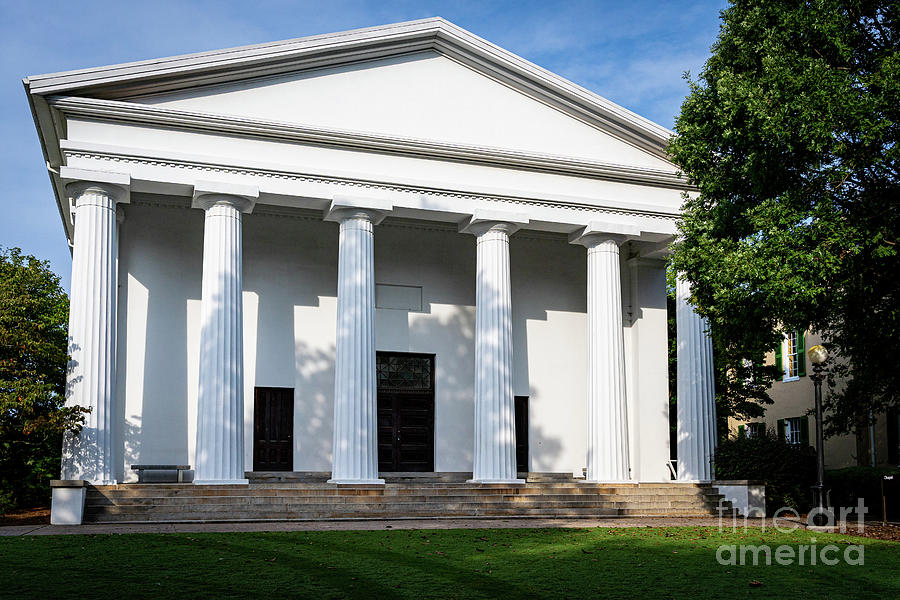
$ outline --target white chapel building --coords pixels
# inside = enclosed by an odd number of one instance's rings
[[[255,472],[324,472],[334,484],[378,484],[388,472],[462,473],[474,482],[516,484],[526,472],[568,474],[599,482],[661,482],[673,479],[670,461],[665,260],[688,184],[665,155],[670,131],[439,18],[237,48],[31,77],[24,81],[65,234],[73,250],[68,403],[91,408],[84,429],[65,444],[62,479],[101,485],[136,481],[133,465],[191,465],[195,484],[242,484]],[[715,436],[711,352],[702,321],[685,301],[690,291],[678,284],[678,480],[708,481]]]

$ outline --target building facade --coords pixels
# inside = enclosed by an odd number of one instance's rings
[[[385,471],[468,472],[474,481],[515,483],[523,471],[583,474],[592,481],[669,481],[665,257],[687,185],[664,154],[671,132],[439,18],[425,20],[261,45],[28,78],[25,83],[73,260],[68,401],[92,408],[83,431],[66,442],[62,477],[98,483],[133,482],[132,464],[192,464],[196,483],[243,483],[249,470],[329,472],[332,483],[378,483]],[[708,481],[714,441],[710,350],[703,323],[686,302],[690,290],[679,284],[679,479]]]
[[[766,357],[766,364],[777,366],[783,374],[772,385],[768,392],[774,403],[765,407],[765,415],[761,418],[748,421],[729,418],[729,435],[754,437],[765,430],[773,430],[779,438],[791,444],[815,446],[814,384],[810,376],[812,369],[805,352],[811,347],[822,343],[821,336],[814,332],[791,331],[786,333],[780,346]],[[875,422],[870,426],[861,428],[853,433],[833,436],[825,439],[824,448],[826,469],[836,469],[854,466],[898,466],[900,453],[899,441],[900,417],[895,410],[885,414],[875,415]],[[822,395],[829,394],[828,384],[823,384]]]

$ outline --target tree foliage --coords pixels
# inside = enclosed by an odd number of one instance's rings
[[[765,490],[767,513],[771,515],[781,507],[789,507],[802,512],[810,509],[810,489],[816,478],[816,464],[815,451],[812,447],[789,444],[779,439],[774,430],[770,429],[753,438],[741,436],[721,441],[715,451],[715,478],[722,480],[760,480],[766,482]]]
[[[781,329],[819,330],[833,353],[843,357],[830,370],[847,384],[833,389],[827,400],[829,433],[848,432],[871,408],[876,414],[897,403],[900,371],[894,363],[900,349],[900,267],[897,244],[900,222],[898,178],[900,115],[900,3],[884,1],[792,1],[734,0],[723,13],[720,33],[709,58],[682,107],[669,152],[700,192],[686,199],[673,265],[690,280],[698,310],[710,320],[715,345],[740,379],[747,358],[755,365],[781,340]],[[757,382],[771,381],[772,372],[755,373]]]
[[[47,262],[22,254],[18,248],[0,250],[0,513],[14,506],[24,506],[47,501],[48,479],[58,475],[63,433],[68,430],[77,430],[83,421],[83,409],[64,406],[67,361],[67,334],[68,298],[60,286],[59,278],[51,271]]]

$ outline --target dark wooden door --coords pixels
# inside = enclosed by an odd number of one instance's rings
[[[517,473],[524,473],[528,472],[528,457],[529,453],[528,438],[528,396],[515,396],[515,423],[516,455]]]
[[[379,472],[429,472],[434,470],[434,356],[408,353],[378,353],[378,454]]]
[[[257,387],[254,393],[254,443],[253,466],[254,471],[293,471],[293,446],[292,442],[293,426],[294,388],[267,388]]]

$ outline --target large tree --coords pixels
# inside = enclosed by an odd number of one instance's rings
[[[900,263],[897,245],[900,224],[898,166],[900,125],[900,3],[885,1],[815,1],[735,0],[721,13],[722,25],[712,53],[682,106],[669,152],[700,192],[686,200],[673,265],[691,282],[697,309],[710,320],[714,342],[736,381],[771,382],[772,371],[758,368],[764,353],[780,342],[782,329],[811,329],[821,333],[839,359],[830,370],[843,382],[828,395],[829,433],[848,432],[870,413],[897,405],[900,392]]]
[[[45,503],[49,498],[49,479],[58,476],[63,432],[77,430],[83,421],[83,408],[64,407],[67,361],[67,335],[68,299],[60,285],[59,278],[51,271],[47,262],[22,254],[18,248],[5,250],[0,247],[0,514],[13,507]]]

